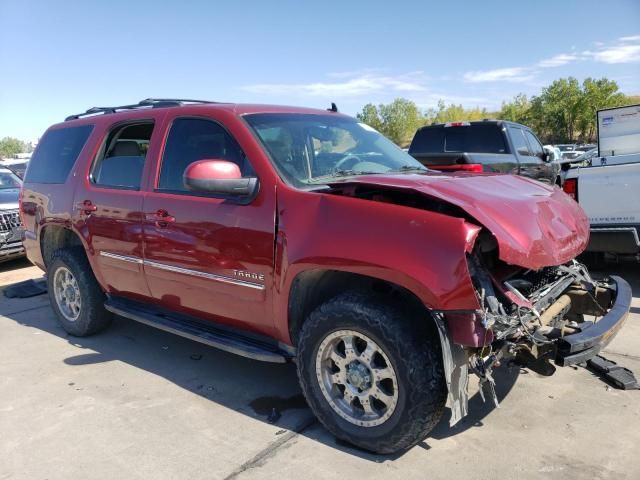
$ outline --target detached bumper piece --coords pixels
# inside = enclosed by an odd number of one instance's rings
[[[612,304],[608,312],[591,326],[580,332],[565,336],[559,340],[556,363],[562,366],[566,366],[584,362],[598,355],[603,348],[611,341],[621,328],[629,313],[632,297],[631,287],[625,280],[617,276],[610,276],[611,288],[614,293]]]
[[[588,368],[600,375],[606,380],[617,388],[627,390],[636,389],[640,389],[640,387],[632,371],[624,367],[617,365],[616,363],[598,355],[587,362]]]

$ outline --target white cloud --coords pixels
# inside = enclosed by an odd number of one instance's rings
[[[473,71],[465,73],[464,76],[465,81],[473,83],[482,82],[508,81],[511,82],[524,82],[530,80],[532,77],[530,69],[525,67],[511,67],[509,68],[501,68],[492,70],[480,71]]]
[[[540,61],[537,65],[540,67],[544,68],[561,66],[578,60],[580,58],[576,55],[572,54],[559,54],[547,59]]]
[[[607,47],[603,47],[603,48],[594,52],[585,52],[586,55],[599,62],[610,64],[631,63],[640,61],[640,42],[637,44],[620,44]]]
[[[640,35],[634,35],[630,36],[624,36],[619,38],[614,42],[610,44],[605,44],[601,42],[596,42],[597,50],[587,50],[582,52],[582,57],[593,61],[611,64],[631,63],[640,61]]]
[[[406,92],[418,92],[425,91],[427,79],[422,72],[411,72],[406,74],[393,76],[373,73],[351,72],[331,73],[329,76],[341,81],[325,82],[318,82],[303,84],[289,84],[285,83],[245,85],[241,88],[245,91],[258,94],[275,95],[287,94],[292,95],[329,96],[333,97],[367,95],[373,93],[383,91]]]
[[[580,53],[575,52],[558,54],[538,62],[534,65],[502,68],[482,71],[471,71],[464,74],[465,81],[473,83],[484,82],[531,82],[541,68],[553,68],[584,60],[588,60],[610,64],[631,63],[640,61],[640,35],[622,36],[612,43],[594,42],[596,50],[587,50]],[[576,47],[571,47],[573,51]]]

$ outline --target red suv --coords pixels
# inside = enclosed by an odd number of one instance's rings
[[[269,362],[296,361],[302,391],[315,415],[337,437],[375,452],[393,452],[417,444],[440,420],[448,395],[454,423],[467,413],[467,371],[477,374],[488,394],[493,397],[492,368],[507,357],[529,365],[573,364],[595,356],[620,328],[630,308],[631,288],[621,277],[593,280],[583,265],[573,260],[587,245],[589,225],[580,207],[560,190],[526,178],[486,173],[439,173],[426,168],[371,128],[336,111],[259,105],[240,105],[185,100],[149,99],[134,105],[90,109],[50,128],[42,138],[26,172],[21,201],[25,248],[31,261],[47,272],[50,301],[63,328],[72,335],[89,335],[107,327],[113,313],[234,353]]]

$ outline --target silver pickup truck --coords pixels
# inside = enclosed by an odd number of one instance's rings
[[[8,169],[0,167],[0,263],[17,257],[24,256],[24,249],[21,241],[20,220],[18,211],[19,207],[19,194],[22,183],[20,179],[12,172]]]

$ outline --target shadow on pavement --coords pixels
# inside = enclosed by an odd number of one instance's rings
[[[17,270],[23,268],[30,267],[33,265],[24,257],[0,263],[0,273],[9,272],[7,271]]]
[[[264,363],[229,354],[200,344],[126,319],[116,318],[108,330],[92,337],[82,338],[71,337],[58,325],[48,305],[33,308],[24,300],[25,310],[5,315],[17,322],[63,338],[79,349],[79,353],[63,360],[65,364],[79,368],[106,362],[119,361],[162,377],[182,388],[230,409],[287,430],[292,430],[337,449],[373,462],[393,460],[403,455],[382,456],[362,451],[336,440],[321,428],[307,428],[317,422],[302,399],[294,364],[282,365]],[[419,446],[428,450],[430,437],[439,440],[463,433],[470,428],[482,426],[484,419],[496,408],[488,397],[485,403],[477,392],[469,399],[469,415],[453,427],[449,427],[450,411],[447,407],[439,424]],[[528,372],[517,367],[504,366],[495,370],[496,390],[499,401],[503,400],[513,388],[520,374]],[[638,275],[629,275],[623,268],[619,274],[631,280],[634,290],[638,291]]]

